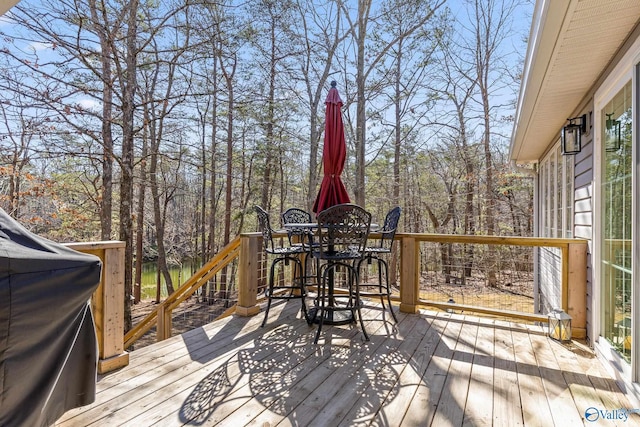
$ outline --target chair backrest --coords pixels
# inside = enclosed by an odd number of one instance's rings
[[[273,236],[272,237],[273,232],[270,223],[269,214],[264,209],[259,206],[255,206],[255,210],[257,215],[259,228],[262,234],[263,238],[263,244],[265,251],[269,252],[273,251],[274,247]]]
[[[312,223],[313,221],[310,213],[300,208],[288,208],[281,216],[283,225],[298,223]],[[305,243],[313,241],[313,234],[309,228],[295,228],[287,227],[287,230],[290,246],[300,242]],[[294,236],[298,240],[294,241]]]
[[[380,243],[380,247],[385,248],[391,250],[393,244],[399,221],[401,214],[401,208],[398,206],[389,211],[386,216],[383,227],[380,231],[381,235]]]
[[[352,204],[339,204],[331,207],[321,212],[317,215],[318,225],[318,238],[321,252],[350,252],[362,258],[369,233],[371,220],[371,214],[358,205]]]
[[[313,221],[310,213],[302,209],[298,208],[288,208],[282,215],[282,220],[283,224],[298,223],[310,223]]]

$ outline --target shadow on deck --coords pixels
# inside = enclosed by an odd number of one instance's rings
[[[96,403],[66,413],[55,426],[120,425],[145,426],[278,425],[307,426],[348,425],[405,426],[584,425],[586,415],[604,417],[610,411],[631,409],[630,403],[588,348],[577,344],[565,346],[546,338],[543,328],[457,314],[423,311],[416,315],[399,314],[399,323],[395,325],[389,315],[375,306],[363,313],[371,341],[365,342],[359,328],[349,325],[323,328],[319,345],[313,345],[315,326],[309,326],[301,318],[298,300],[273,306],[267,326],[260,329],[261,315],[248,318],[230,317],[130,353],[130,365],[98,379]],[[632,414],[626,425],[640,422],[639,414]]]

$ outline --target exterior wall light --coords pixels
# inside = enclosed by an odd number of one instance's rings
[[[618,151],[621,146],[621,121],[610,118],[614,113],[606,114],[607,118],[605,125],[605,150],[608,152],[613,152]]]
[[[571,316],[564,312],[562,309],[554,308],[548,315],[548,333],[551,338],[558,341],[563,342],[571,341]]]
[[[570,123],[562,128],[561,138],[562,154],[565,155],[571,155],[579,153],[581,150],[581,135],[586,132],[586,113],[585,115],[567,119]],[[579,121],[579,124],[574,122]]]

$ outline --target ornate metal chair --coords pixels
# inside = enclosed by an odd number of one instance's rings
[[[281,217],[283,225],[296,224],[308,224],[313,222],[311,214],[303,209],[297,208],[290,208],[282,213]],[[294,246],[311,244],[313,241],[313,232],[307,227],[287,227],[287,231],[289,238],[290,245]]]
[[[392,308],[390,297],[391,292],[389,280],[389,270],[386,258],[392,251],[394,243],[394,239],[398,225],[401,213],[401,207],[395,207],[388,212],[382,228],[374,231],[381,233],[381,237],[377,240],[373,246],[367,246],[364,252],[364,256],[358,263],[358,271],[360,272],[361,265],[365,260],[369,266],[375,260],[377,264],[377,282],[365,282],[360,284],[362,292],[365,296],[379,296],[383,309],[385,308],[384,297],[386,296],[389,309],[395,322],[397,323],[397,318]]]
[[[317,214],[318,226],[318,246],[312,249],[313,256],[319,261],[318,274],[319,284],[317,305],[313,318],[309,318],[309,324],[319,318],[319,323],[314,342],[317,343],[324,323],[328,322],[337,323],[334,317],[337,313],[346,311],[351,313],[346,322],[355,322],[358,317],[365,340],[369,340],[364,325],[360,309],[358,262],[363,258],[370,227],[371,214],[359,206],[352,204],[341,204],[329,208]],[[334,292],[336,287],[340,287],[344,292]]]
[[[282,225],[286,228],[288,235],[290,246],[302,246],[307,254],[304,257],[304,273],[303,278],[306,286],[317,284],[316,279],[316,275],[309,264],[311,258],[310,253],[313,246],[317,246],[314,240],[314,230],[316,227],[303,226],[297,227],[291,224],[312,224],[314,222],[310,213],[300,208],[290,208],[281,214]]]
[[[302,246],[276,246],[273,237],[273,231],[270,224],[269,214],[265,210],[256,205],[255,209],[257,214],[260,230],[263,236],[263,243],[265,255],[272,258],[268,280],[268,287],[265,291],[265,296],[268,300],[264,319],[261,326],[264,327],[266,323],[271,305],[273,299],[300,299],[302,303],[302,310],[306,320],[308,320],[307,308],[305,303],[306,291],[303,278],[303,266],[299,255],[306,253]],[[290,262],[294,262],[291,282],[280,284],[275,284],[276,279],[275,275],[277,264],[289,265]]]

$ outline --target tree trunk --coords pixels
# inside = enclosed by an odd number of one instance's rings
[[[99,18],[95,0],[90,0],[89,5],[91,16],[95,29],[100,41],[101,54],[100,58],[102,67],[100,76],[102,83],[102,109],[101,134],[103,155],[102,166],[102,191],[100,205],[101,239],[106,241],[111,239],[112,226],[113,184],[113,150],[112,123],[113,97],[111,61],[110,56],[112,53],[106,32],[105,23],[101,23],[101,19]]]
[[[234,93],[233,80],[237,63],[235,56],[232,60],[231,71],[223,69],[225,79],[228,92],[227,133],[226,168],[226,184],[225,203],[224,226],[223,246],[225,246],[230,242],[231,222],[233,174],[232,164],[233,162],[233,136],[234,102]],[[226,266],[222,271],[221,275],[220,292],[221,296],[225,301],[225,307],[228,307],[227,292],[227,278],[228,270]]]
[[[367,31],[367,26],[371,4],[371,0],[358,0],[358,7],[357,53],[356,76],[356,95],[357,93],[356,122],[355,157],[355,186],[354,191],[355,203],[361,206],[365,206],[365,150],[366,128],[366,106],[365,85],[366,81],[365,70],[365,42]]]
[[[262,186],[261,205],[264,209],[268,211],[270,207],[270,196],[272,188],[272,171],[276,152],[277,153],[274,135],[275,90],[276,68],[277,61],[276,56],[276,42],[275,25],[271,25],[270,32],[270,39],[269,78],[269,90],[267,102],[266,131],[265,139],[266,143],[265,148],[265,166]]]
[[[136,250],[134,292],[134,303],[140,302],[141,298],[142,275],[143,253],[144,219],[146,188],[147,177],[146,176],[146,159],[148,148],[148,144],[146,135],[143,136],[142,159],[140,173],[140,182],[138,188],[138,202],[136,220]]]
[[[126,76],[123,76],[122,129],[123,127],[120,197],[121,197],[119,215],[120,220],[119,239],[125,242],[124,279],[125,330],[128,331],[131,327],[131,307],[132,285],[133,253],[132,224],[134,149],[134,114],[135,108],[134,99],[136,88],[137,49],[136,45],[138,0],[132,0],[128,5],[129,9],[128,20],[128,28],[126,38]]]
[[[166,256],[166,249],[164,244],[166,215],[162,214],[164,209],[160,207],[160,201],[159,186],[157,177],[159,172],[158,171],[159,141],[156,141],[152,131],[151,141],[152,139],[152,148],[150,158],[150,169],[149,171],[151,191],[153,203],[154,222],[156,230],[156,241],[158,257],[157,258],[157,268],[164,278],[168,296],[175,291],[168,268]]]

